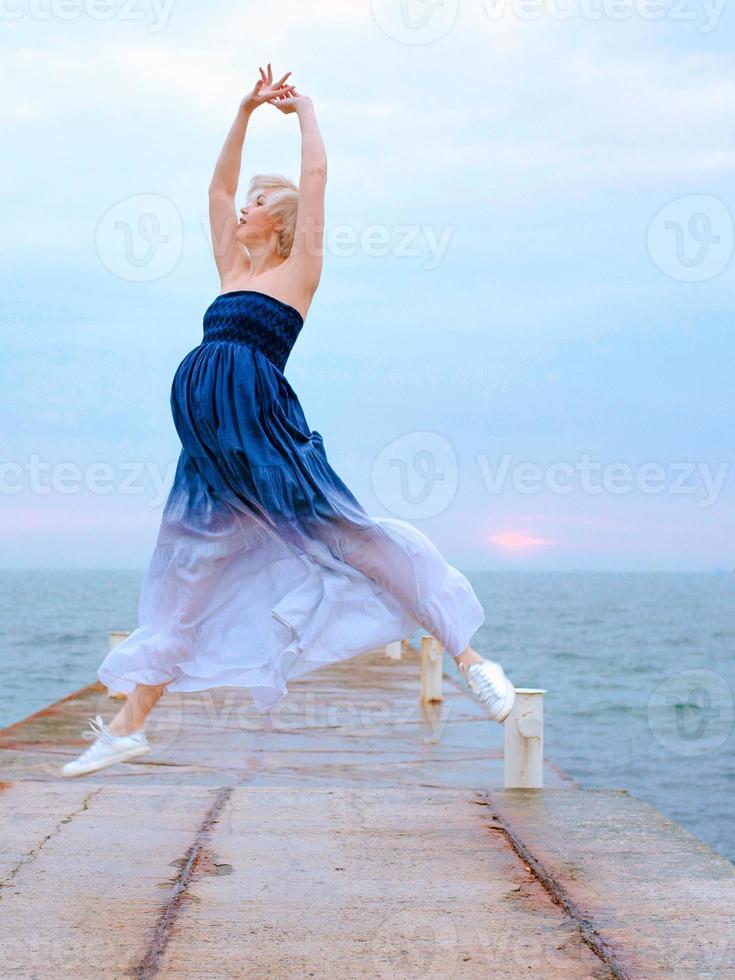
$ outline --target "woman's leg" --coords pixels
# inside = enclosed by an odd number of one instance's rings
[[[126,696],[126,702],[107,726],[108,730],[115,735],[126,735],[143,727],[145,720],[164,692],[167,685],[153,686],[138,684],[130,694]]]
[[[329,522],[318,530],[321,535],[326,535],[333,552],[379,584],[399,602],[419,624],[435,637],[455,660],[469,687],[485,707],[490,717],[502,723],[511,711],[515,698],[515,689],[499,664],[481,657],[468,642],[485,618],[484,610],[466,577],[448,563],[426,535],[409,523],[391,518],[367,518],[359,514],[357,521],[341,520]]]
[[[169,671],[168,663],[186,649],[173,646],[168,636],[183,636],[189,631],[193,632],[206,621],[212,597],[216,594],[227,564],[227,555],[207,554],[206,547],[199,552],[196,545],[220,544],[224,550],[227,539],[235,539],[239,545],[247,540],[246,533],[254,534],[254,525],[230,510],[212,508],[208,513],[208,527],[197,530],[186,523],[191,517],[173,512],[174,505],[169,503],[161,523],[158,542],[164,545],[155,550],[141,589],[139,620],[148,632],[165,638],[159,664],[153,664],[164,674]],[[116,736],[127,735],[142,728],[147,717],[166,689],[170,681],[159,685],[137,684],[113,719],[105,726]],[[103,681],[115,690],[115,675],[123,675],[129,666],[126,650],[139,634],[137,630],[125,643],[111,650],[101,668],[111,668],[109,677],[103,675]],[[140,632],[144,643],[150,642],[145,632]]]
[[[457,664],[461,666],[466,665],[470,665],[473,663],[480,663],[484,659],[471,646],[467,646],[464,651],[454,657]]]
[[[472,663],[482,660],[467,643],[485,619],[484,610],[466,577],[447,562],[441,553],[426,535],[409,523],[393,518],[372,518],[358,514],[354,520],[330,520],[318,525],[312,533],[326,540],[333,554],[362,572],[391,594],[416,622],[434,636],[453,657]]]

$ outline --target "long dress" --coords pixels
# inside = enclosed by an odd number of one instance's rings
[[[313,669],[410,636],[418,627],[427,630],[453,656],[463,651],[486,615],[467,578],[447,562],[429,538],[409,523],[392,517],[370,517],[328,462],[320,432],[309,428],[298,398],[282,371],[304,320],[290,304],[255,290],[239,290],[219,295],[205,312],[202,341],[178,365],[169,394],[173,419],[182,445],[172,486],[164,507],[159,532],[140,591],[137,629],[105,657],[96,674],[112,690],[130,693],[137,684],[166,685],[167,691],[198,691],[220,686],[249,687],[257,712],[267,712],[287,696],[287,680]]]

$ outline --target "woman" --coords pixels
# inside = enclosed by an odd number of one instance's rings
[[[402,638],[421,626],[435,636],[455,659],[471,690],[486,706],[491,717],[502,722],[512,708],[515,690],[500,666],[479,656],[468,643],[486,615],[467,579],[447,562],[424,534],[401,520],[370,517],[328,463],[320,432],[310,430],[296,395],[282,372],[321,278],[327,160],[312,101],[286,82],[290,72],[274,83],[270,64],[240,106],[217,163],[209,190],[211,232],[222,289],[204,315],[203,341],[183,358],[172,381],[171,408],[182,448],[154,550],[140,593],[138,629],[106,656],[96,675],[109,688],[128,694],[125,704],[107,726],[99,715],[90,720],[92,746],[62,769],[63,775],[79,775],[149,752],[143,723],[164,691],[195,691],[223,685],[250,688],[258,712],[266,712],[287,695],[286,679]],[[300,185],[278,176],[254,176],[238,218],[235,205],[245,133],[252,113],[265,103],[299,119],[302,140]]]

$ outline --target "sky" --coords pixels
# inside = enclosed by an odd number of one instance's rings
[[[180,448],[168,405],[175,366],[200,339],[203,313],[220,289],[208,239],[207,190],[212,168],[240,101],[267,61],[312,97],[328,154],[326,255],[321,283],[285,371],[312,428],[321,432],[330,463],[371,514],[410,520],[462,569],[730,570],[734,565],[733,360],[735,13],[719,0],[583,0],[426,0],[149,2],[144,0],[4,0],[0,5],[2,157],[2,444],[0,474],[3,567],[145,568]],[[277,172],[298,179],[298,121],[264,105],[251,120],[243,158],[242,192],[253,172]]]

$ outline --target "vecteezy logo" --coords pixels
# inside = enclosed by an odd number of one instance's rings
[[[452,446],[443,436],[433,432],[413,432],[395,439],[381,450],[372,467],[372,484],[377,497],[390,512],[401,518],[423,518],[437,515],[447,509],[456,494],[458,483],[458,468],[456,455]]]
[[[165,277],[177,264],[183,248],[183,227],[181,217],[175,205],[168,199],[159,195],[145,194],[130,197],[118,202],[103,215],[96,228],[95,240],[97,252],[105,267],[117,277],[132,282],[150,282]]]
[[[670,278],[685,282],[700,282],[713,278],[723,271],[729,262],[733,251],[733,219],[727,207],[716,197],[704,195],[688,195],[668,203],[655,216],[648,227],[647,238],[648,251],[655,265]]]
[[[402,909],[376,925],[375,930],[366,948],[371,950],[375,975],[378,980],[410,980],[417,977],[427,978],[452,977],[457,975],[460,944],[456,926],[447,910],[429,909],[418,907],[409,907]]]
[[[445,36],[451,29],[456,21],[459,7],[459,0],[371,0],[371,7],[374,19],[380,28],[386,35],[400,43],[414,45],[431,43]]]
[[[649,728],[659,743],[675,754],[690,757],[702,755],[715,751],[722,746],[729,736],[733,726],[733,699],[731,690],[724,677],[713,671],[702,669],[688,669],[669,676],[656,688],[650,698],[647,711]]]
[[[181,692],[172,692],[167,692],[165,705],[161,705],[149,715],[146,721],[146,736],[155,743],[156,750],[163,751],[175,744],[184,727],[184,718],[185,714],[183,698]],[[107,692],[97,697],[92,714],[99,714],[109,722],[111,704]],[[119,707],[119,703],[114,706],[113,715]]]

